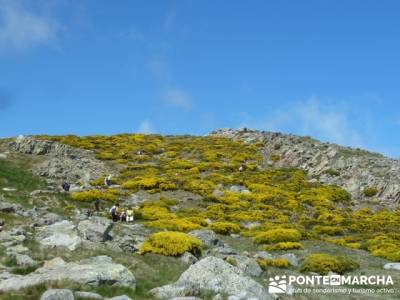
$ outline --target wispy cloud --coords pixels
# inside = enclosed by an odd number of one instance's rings
[[[55,40],[61,27],[57,23],[48,17],[28,10],[20,1],[0,0],[0,50],[22,50],[49,43]]]
[[[311,97],[309,100],[294,103],[289,107],[274,111],[262,121],[256,121],[244,122],[244,126],[274,131],[284,131],[304,135],[309,135],[323,140],[355,147],[363,147],[363,142],[360,133],[351,121],[351,117],[345,107],[334,103],[328,103],[325,101],[321,101],[316,97]]]
[[[166,99],[167,103],[173,106],[187,110],[191,109],[193,105],[193,101],[191,96],[185,91],[181,89],[175,88],[171,88],[167,90],[166,95]]]
[[[139,133],[148,134],[154,133],[155,131],[151,122],[147,118],[140,123],[138,130]]]

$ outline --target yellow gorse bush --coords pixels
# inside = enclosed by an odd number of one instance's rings
[[[299,231],[295,229],[278,228],[276,229],[272,229],[258,234],[254,237],[254,241],[259,244],[265,244],[263,243],[271,244],[269,243],[288,242],[297,242],[301,239],[302,235]]]
[[[182,254],[186,252],[190,252],[196,255],[200,253],[201,249],[201,244],[200,240],[196,238],[181,232],[165,231],[167,232],[160,232],[152,234],[142,245],[140,248],[140,254],[150,253],[159,254],[169,256],[177,256]]]
[[[327,275],[331,271],[340,274],[344,274],[345,272],[352,271],[358,268],[360,266],[356,262],[349,258],[344,256],[338,256],[322,253],[314,253],[307,257],[300,267],[300,272],[314,272],[318,273],[322,275]]]

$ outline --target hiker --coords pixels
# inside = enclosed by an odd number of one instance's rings
[[[126,212],[127,218],[127,222],[133,222],[134,218],[134,211],[132,207],[131,207],[129,208],[128,208]]]
[[[86,212],[86,214],[88,218],[94,215],[93,214],[93,213],[91,209],[88,209]]]
[[[115,222],[119,221],[120,217],[120,212],[119,203],[115,204],[110,210],[110,211],[112,218],[113,222]]]
[[[100,200],[98,199],[96,199],[94,203],[95,211],[98,212],[100,211]]]
[[[120,221],[123,222],[127,222],[127,215],[125,211],[122,211],[120,218]]]
[[[109,176],[105,177],[104,181],[104,185],[108,187],[111,186],[112,183],[111,182],[112,175],[107,175]]]
[[[65,181],[62,185],[62,187],[65,192],[69,192],[70,188],[70,184],[66,182]]]

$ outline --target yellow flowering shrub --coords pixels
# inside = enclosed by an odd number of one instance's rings
[[[234,223],[228,222],[215,222],[210,225],[211,230],[212,230],[217,233],[226,235],[227,234],[236,233],[240,232],[240,226]]]
[[[140,254],[150,253],[159,254],[167,256],[177,256],[182,254],[186,252],[190,252],[197,256],[201,251],[201,244],[200,240],[184,233],[171,231],[165,231],[152,234],[142,245],[140,248]]]
[[[331,271],[339,274],[343,274],[346,272],[355,270],[359,267],[358,263],[351,259],[347,257],[343,256],[339,256],[322,253],[316,253],[309,255],[301,265],[299,270],[302,272],[315,272],[322,275],[327,275]]]
[[[254,238],[254,242],[258,243],[259,244],[267,243],[268,244],[272,243],[287,242],[298,242],[301,238],[301,233],[296,229],[276,228],[278,229],[273,229],[257,234]]]
[[[262,246],[262,249],[266,251],[285,250],[300,249],[304,249],[304,247],[302,243],[296,242],[281,242],[271,245],[266,245]]]
[[[71,199],[75,201],[88,202],[99,199],[104,200],[111,201],[115,202],[118,198],[118,194],[119,195],[117,190],[109,189],[103,191],[95,189],[91,190],[76,192],[71,193]]]
[[[174,231],[189,231],[199,229],[202,227],[198,224],[194,223],[187,219],[183,218],[177,218],[175,219],[164,219],[150,222],[146,223],[146,226]]]
[[[270,266],[280,268],[286,268],[290,266],[290,264],[288,260],[283,258],[278,258],[274,259],[257,259],[257,262],[262,269],[265,270]]]

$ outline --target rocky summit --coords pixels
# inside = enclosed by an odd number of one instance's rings
[[[245,129],[219,129],[206,136],[172,136],[133,134],[122,134],[110,136],[22,136],[0,140],[0,299],[204,299],[222,300],[251,299],[361,299],[346,293],[345,288],[372,290],[363,299],[398,299],[400,286],[400,162],[376,153],[320,142],[312,138],[278,133],[257,131]],[[368,282],[361,285],[342,285],[343,290],[332,293],[301,293],[302,288],[333,288],[325,283],[313,284],[294,281],[289,284],[285,279],[339,275],[355,278],[386,277],[394,284]]]

